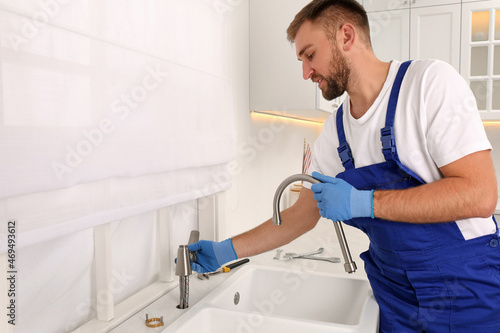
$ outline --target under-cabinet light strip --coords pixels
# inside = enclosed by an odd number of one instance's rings
[[[312,120],[300,118],[296,118],[292,116],[283,115],[271,114],[263,112],[255,111],[251,111],[251,114],[267,117],[273,117],[282,118],[286,118],[286,119],[298,122],[312,123],[315,124],[323,124],[324,122],[325,121],[317,120]]]

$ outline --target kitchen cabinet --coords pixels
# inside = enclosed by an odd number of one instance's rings
[[[295,16],[311,0],[251,0],[249,4],[250,8],[250,107],[251,111],[317,121],[322,121],[338,108],[343,100],[342,96],[333,101],[327,101],[323,98],[319,88],[309,80],[304,80],[302,76],[302,67],[295,54],[295,46],[286,40],[286,30]]]
[[[459,4],[462,2],[459,0],[412,0],[410,3],[411,8],[434,6],[452,4]]]
[[[462,2],[459,0],[363,0],[363,6],[367,12],[382,11],[387,11],[399,9],[406,9],[422,7],[442,5],[453,4],[459,4]]]
[[[410,48],[409,38],[410,30],[410,19],[409,10],[390,10],[386,11],[369,12],[368,15],[371,33],[371,40],[373,49],[376,55],[383,61],[389,61],[394,59],[401,60],[406,60],[409,58]]]
[[[469,0],[364,0],[363,4],[368,13],[370,22],[372,43],[376,56],[385,61],[415,59],[440,59],[452,65],[467,80],[474,94],[483,119],[487,120],[500,119],[500,13],[500,0],[477,1]],[[294,45],[286,41],[286,29],[297,12],[307,4],[310,0],[251,0],[250,5],[250,110],[255,111],[272,113],[304,119],[323,120],[341,104],[343,97],[333,101],[324,100],[316,84],[303,80],[301,65],[296,59]]]
[[[458,71],[460,70],[460,48],[461,4],[457,4],[410,8],[410,59],[438,59],[446,62],[450,64]]]
[[[382,11],[388,11],[400,9],[410,9],[410,0],[363,0],[363,6],[367,12]]]
[[[461,5],[459,1],[455,0],[430,1],[424,0],[400,1],[389,0],[391,1],[365,1],[365,8],[368,12],[371,30],[371,38],[374,52],[381,60],[388,61],[395,59],[399,60],[416,59],[438,59],[449,63],[458,70],[460,66],[460,29]],[[387,11],[382,8],[389,8]]]
[[[372,31],[372,43],[374,51],[381,60],[388,61],[394,59],[402,60],[411,59],[440,59],[452,65],[468,82],[474,94],[483,120],[500,120],[500,0],[481,1],[465,0],[461,1],[451,0],[430,1],[426,0],[397,1],[393,0],[384,1],[364,0],[364,6],[367,11]]]
[[[461,74],[468,82],[475,96],[478,107],[484,120],[496,120],[500,119],[500,0],[493,1],[484,1],[464,3],[462,6],[462,19],[463,21],[461,59]]]
[[[298,11],[310,2],[307,0],[253,0],[249,2],[250,8],[250,107],[251,111],[282,115],[294,118],[314,120],[319,120],[328,116],[333,110],[321,110],[319,106],[319,97],[317,85],[303,79],[301,63],[297,59],[294,46],[286,38],[286,30]],[[329,108],[326,102],[321,105],[325,109]]]

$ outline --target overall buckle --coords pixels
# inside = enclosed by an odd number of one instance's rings
[[[337,148],[339,156],[341,160],[343,165],[346,169],[349,168],[354,168],[354,159],[353,159],[351,150],[347,142],[344,142]]]
[[[396,154],[396,150],[395,139],[394,130],[392,126],[387,126],[381,129],[381,133],[382,151],[386,160],[393,159]]]

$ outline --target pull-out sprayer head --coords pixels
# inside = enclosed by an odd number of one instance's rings
[[[192,230],[190,234],[189,240],[187,245],[195,243],[199,241],[199,235],[200,235],[199,231],[195,230]]]

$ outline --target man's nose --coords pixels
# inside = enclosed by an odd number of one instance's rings
[[[313,75],[314,71],[312,67],[305,61],[303,61],[302,64],[303,76],[304,80],[308,80]]]

